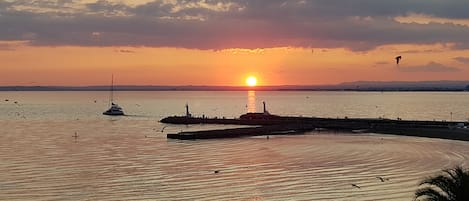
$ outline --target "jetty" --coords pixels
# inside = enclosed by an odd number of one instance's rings
[[[167,138],[175,139],[188,140],[202,139],[225,138],[231,138],[247,136],[272,135],[300,134],[306,131],[312,130],[312,128],[300,127],[293,125],[271,125],[267,126],[263,126],[249,127],[226,129],[210,130],[202,131],[184,132],[180,132],[176,134],[167,134]]]
[[[247,113],[242,115],[238,118],[218,118],[194,117],[190,114],[188,105],[186,105],[186,116],[172,116],[161,119],[160,122],[170,124],[211,124],[234,125],[242,125],[250,127],[199,131],[192,131],[167,134],[167,138],[186,140],[220,138],[227,138],[264,135],[297,134],[315,130],[323,130],[344,131],[354,133],[376,133],[424,137],[459,140],[469,141],[469,133],[468,122],[444,121],[427,121],[377,118],[378,119],[364,118],[331,118],[309,117],[298,117],[273,115],[268,112],[265,107],[265,102],[263,113]]]

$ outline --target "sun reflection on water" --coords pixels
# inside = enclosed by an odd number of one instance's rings
[[[256,96],[255,91],[251,90],[249,90],[247,95],[248,95],[247,112],[256,112]]]

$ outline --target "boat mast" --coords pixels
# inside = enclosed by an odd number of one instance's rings
[[[110,108],[113,102],[113,75],[112,73],[111,81],[111,85],[110,89],[111,87],[110,94],[109,106]]]

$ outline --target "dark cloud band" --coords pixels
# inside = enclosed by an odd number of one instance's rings
[[[94,3],[82,4],[70,0],[54,1],[39,1],[22,0],[0,2],[0,40],[26,40],[35,45],[119,46],[173,47],[203,49],[248,48],[263,48],[287,46],[324,48],[333,47],[342,47],[354,50],[369,50],[381,45],[392,44],[419,44],[452,43],[454,48],[469,49],[469,26],[436,23],[422,24],[397,22],[394,17],[417,13],[449,19],[469,19],[469,7],[466,0],[443,1],[439,0],[352,0],[348,1],[338,0],[244,0],[234,1],[222,0],[188,1],[181,0],[170,3],[156,1],[136,6],[100,0]]]

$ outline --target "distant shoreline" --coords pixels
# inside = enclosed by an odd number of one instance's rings
[[[120,91],[247,91],[251,90],[260,91],[378,91],[376,92],[385,91],[469,91],[469,81],[446,81],[402,81],[393,81],[389,82],[375,81],[365,81],[349,82],[332,85],[287,85],[265,86],[248,87],[246,86],[220,86],[198,85],[172,85],[115,85],[113,90]],[[0,91],[109,91],[111,87],[106,85],[86,86],[41,86],[0,86]]]
[[[123,86],[114,86],[114,91],[339,91],[362,92],[460,92],[469,91],[464,88],[321,88],[313,87],[309,88],[279,87],[255,87],[251,88],[245,87],[158,87]],[[110,91],[110,86],[96,87],[31,87],[20,86],[16,87],[0,87],[0,91]]]

